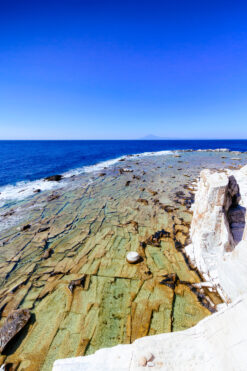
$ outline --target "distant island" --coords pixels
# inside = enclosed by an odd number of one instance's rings
[[[174,139],[172,138],[159,137],[151,134],[150,135],[144,136],[145,137],[138,139],[141,140],[165,140]]]

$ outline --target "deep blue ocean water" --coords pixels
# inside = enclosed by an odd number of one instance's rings
[[[186,149],[208,149],[227,148],[234,151],[247,151],[247,140],[149,140],[138,140],[100,141],[95,141],[0,141],[0,186],[11,184],[15,184],[20,181],[30,181],[40,179],[50,175],[63,173],[73,169],[80,168],[84,166],[93,165],[106,160],[117,158],[123,155],[156,151]]]

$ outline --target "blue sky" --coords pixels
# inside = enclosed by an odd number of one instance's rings
[[[134,1],[62,1],[10,1],[0,1],[0,139],[134,139],[150,134],[170,138],[247,138],[247,5],[242,1]]]

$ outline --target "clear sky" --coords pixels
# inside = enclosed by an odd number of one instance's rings
[[[58,0],[0,1],[0,139],[134,139],[150,134],[170,138],[247,138],[247,3],[243,1],[178,1],[174,0],[130,1]]]

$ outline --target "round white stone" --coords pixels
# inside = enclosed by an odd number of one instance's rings
[[[136,252],[132,251],[128,253],[126,257],[126,259],[129,263],[133,263],[137,262],[140,258],[140,255]]]

